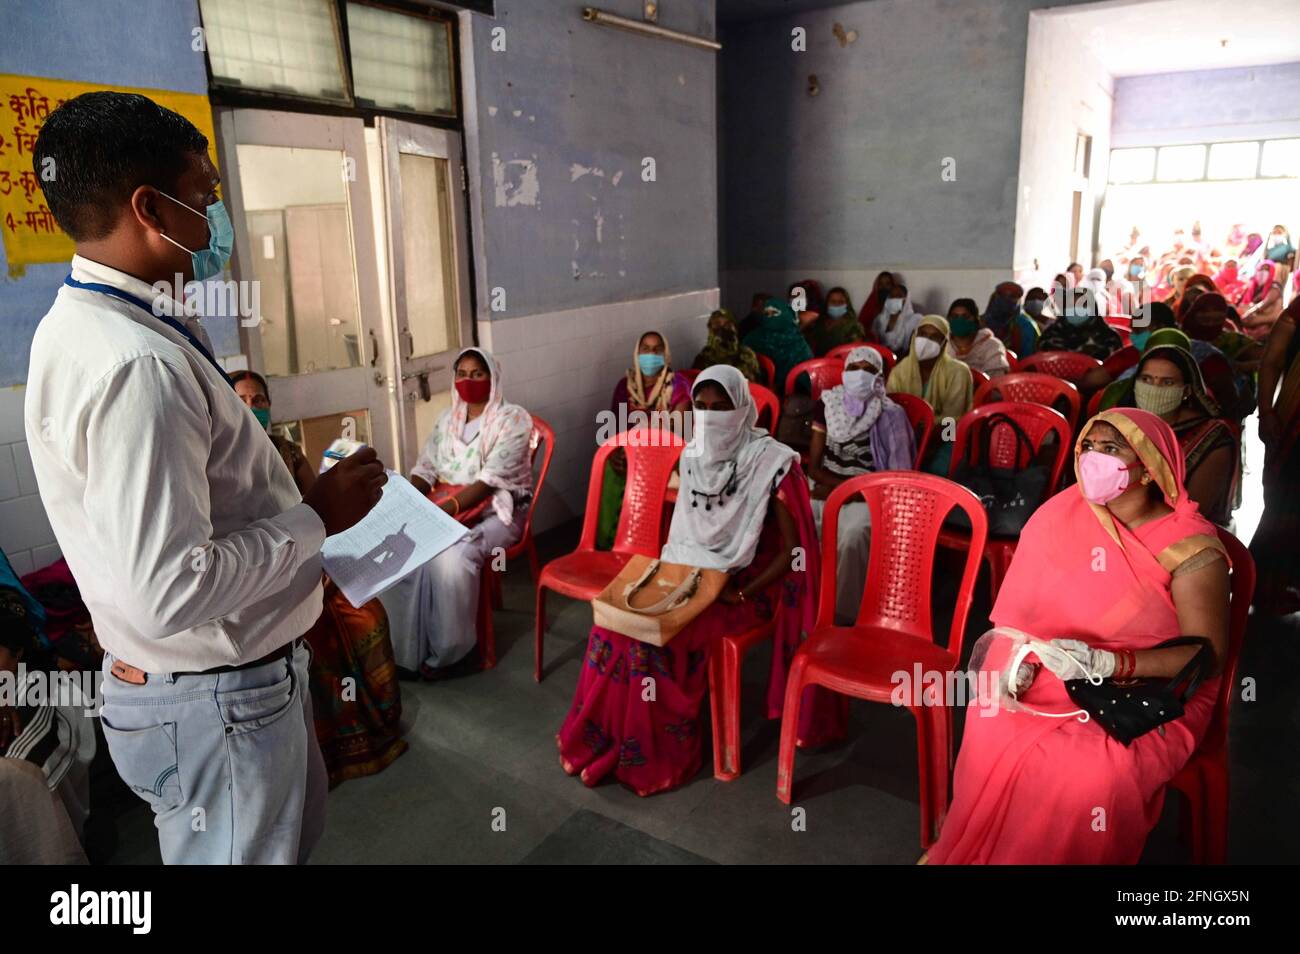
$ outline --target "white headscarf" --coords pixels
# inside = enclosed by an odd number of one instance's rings
[[[914,311],[909,291],[903,299],[903,304],[896,323],[892,331],[886,330],[890,317],[884,307],[873,322],[873,330],[877,338],[895,353],[900,355],[906,351],[910,344],[913,332],[923,316]]]
[[[755,427],[757,409],[745,378],[737,368],[727,365],[715,365],[700,373],[693,385],[692,394],[709,381],[726,390],[735,411],[693,411],[693,438],[682,453],[680,489],[662,559],[669,562],[730,572],[746,567],[753,559],[773,492],[799,455],[773,438],[764,430]]]
[[[505,525],[513,524],[514,493],[529,493],[532,489],[532,465],[529,445],[533,420],[525,408],[505,402],[502,392],[500,366],[493,356],[483,349],[470,347],[458,353],[452,367],[466,354],[471,352],[482,361],[490,376],[490,394],[481,415],[477,435],[464,440],[468,406],[453,387],[451,407],[440,416],[424,447],[412,473],[432,485],[440,482],[459,486],[481,480],[493,488],[492,509]]]
[[[885,397],[885,385],[882,374],[883,360],[875,349],[865,346],[852,349],[845,357],[845,367],[858,362],[866,361],[876,370],[866,395],[852,393],[844,383],[823,392],[821,397],[825,412],[828,438],[837,444],[865,434],[874,426],[884,408]]]

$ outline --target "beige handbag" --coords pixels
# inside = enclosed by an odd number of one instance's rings
[[[728,575],[722,571],[664,562],[647,556],[633,556],[623,569],[592,602],[595,624],[633,639],[657,646],[664,646],[715,601],[727,583]]]

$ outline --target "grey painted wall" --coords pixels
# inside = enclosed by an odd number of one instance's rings
[[[480,318],[507,318],[718,286],[716,53],[583,22],[580,3],[557,0],[498,0],[496,19],[473,17],[473,78],[477,108],[477,242]],[[676,0],[665,5],[659,25],[697,35],[714,36],[714,0]],[[640,20],[641,0],[602,0],[602,9]],[[486,311],[492,287],[505,290],[505,311]],[[642,181],[643,158],[655,159],[656,182]],[[505,28],[506,51],[493,51],[493,28]]]
[[[1300,137],[1300,63],[1221,70],[1205,70],[1116,79],[1113,124],[1113,147],[1158,145],[1219,140]]]

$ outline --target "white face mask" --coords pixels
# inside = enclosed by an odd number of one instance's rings
[[[904,303],[902,299],[891,298],[886,300],[885,307],[886,313],[890,315],[895,315],[900,314]]]
[[[695,446],[699,459],[709,462],[725,461],[733,458],[745,435],[745,412],[741,410],[696,410],[692,412],[693,435],[691,443]]]
[[[865,399],[870,393],[876,379],[876,374],[865,370],[856,369],[843,372],[842,382],[845,389],[849,394],[860,399]]]
[[[942,349],[942,345],[930,338],[918,335],[915,340],[913,347],[918,360],[928,360],[936,358],[940,355]]]

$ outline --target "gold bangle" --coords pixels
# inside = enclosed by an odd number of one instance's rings
[[[460,504],[458,498],[453,494],[449,499],[455,504],[456,508],[452,515],[453,517],[458,515],[461,509]]]

